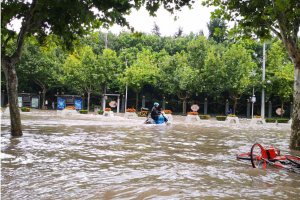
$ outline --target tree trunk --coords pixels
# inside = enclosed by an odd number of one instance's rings
[[[46,93],[46,89],[44,88],[42,88],[43,92],[43,108],[41,109],[46,109],[45,106],[45,105],[46,97],[45,99]],[[49,102],[48,101],[48,103],[49,103]]]
[[[235,115],[237,102],[237,98],[235,96],[234,98],[234,104],[233,111],[233,115]]]
[[[90,91],[86,92],[88,93],[88,100],[87,109],[89,113],[89,109],[90,107],[89,108],[90,100],[90,96],[91,92]]]
[[[18,106],[18,80],[15,68],[15,64],[12,63],[10,57],[6,57],[1,59],[1,63],[3,70],[5,74],[7,91],[8,97],[9,106],[11,123],[11,135],[14,136],[22,136],[21,120],[19,107]]]
[[[186,98],[181,99],[183,100],[183,111],[182,115],[185,115],[185,110]]]
[[[138,96],[139,92],[136,92],[136,111],[138,111]]]
[[[293,112],[292,127],[290,138],[290,146],[289,144],[290,149],[299,150],[300,150],[300,61],[299,61],[295,63],[294,64],[295,68],[294,77],[294,85],[293,104]]]

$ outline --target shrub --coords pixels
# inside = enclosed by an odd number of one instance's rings
[[[262,118],[262,116],[260,116],[254,115],[253,118]]]
[[[136,109],[132,108],[128,108],[127,110],[126,108],[126,112],[136,112]]]
[[[192,112],[187,112],[188,115],[198,115],[198,112],[194,111],[190,111]]]
[[[68,106],[64,109],[67,110],[75,110],[77,109],[73,106]]]
[[[111,108],[105,108],[105,111],[111,111]]]
[[[236,117],[236,115],[230,114],[228,114],[227,117]]]
[[[289,119],[277,119],[277,122],[280,123],[288,123]]]
[[[140,117],[145,117],[141,115],[141,112],[139,112],[136,114]]]
[[[199,115],[200,119],[210,119],[210,115]]]
[[[265,119],[266,123],[275,123],[276,121],[276,119],[271,118],[267,118]]]
[[[217,121],[225,121],[227,117],[228,116],[218,116],[216,117]]]
[[[170,110],[164,110],[162,111],[166,114],[172,114],[172,111]]]
[[[79,113],[82,114],[88,114],[88,110],[79,110]]]
[[[30,108],[24,107],[22,107],[21,110],[23,112],[30,112]]]
[[[98,111],[99,116],[100,115],[103,115],[104,111]]]

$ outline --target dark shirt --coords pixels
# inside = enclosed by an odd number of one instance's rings
[[[158,120],[158,116],[162,113],[158,110],[159,109],[154,106],[152,109],[151,113],[151,117],[155,120]]]

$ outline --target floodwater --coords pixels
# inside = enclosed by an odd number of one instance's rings
[[[62,116],[53,111],[36,111],[30,114],[22,114],[23,136],[18,138],[11,137],[9,128],[10,124],[9,116],[2,115],[1,126],[1,199],[8,199],[132,199],[300,199],[300,174],[290,172],[286,170],[270,166],[266,169],[253,169],[250,162],[238,161],[235,156],[239,153],[245,153],[249,151],[253,143],[258,142],[264,146],[275,145],[280,148],[282,154],[298,155],[300,151],[290,151],[288,146],[290,133],[290,127],[286,125],[251,125],[246,123],[226,125],[215,121],[185,124],[182,117],[175,118],[172,126],[156,125],[144,125],[142,119],[125,119],[119,116],[112,118],[102,116],[90,115]]]

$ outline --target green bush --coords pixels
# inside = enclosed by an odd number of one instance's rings
[[[103,115],[104,111],[102,110],[100,111],[98,111],[99,116],[100,115]]]
[[[137,116],[142,117],[141,114],[141,112],[137,112]]]
[[[210,119],[210,115],[199,115],[200,119],[208,119],[206,120]]]
[[[24,112],[30,112],[30,108],[25,107],[21,107],[21,111]]]
[[[276,119],[271,118],[267,118],[265,119],[266,123],[275,123],[276,121]]]
[[[288,123],[289,121],[289,119],[277,119],[277,122],[280,123]]]
[[[79,113],[82,114],[88,114],[88,110],[79,110]]]
[[[228,116],[218,116],[216,117],[217,121],[225,121],[227,117]]]

